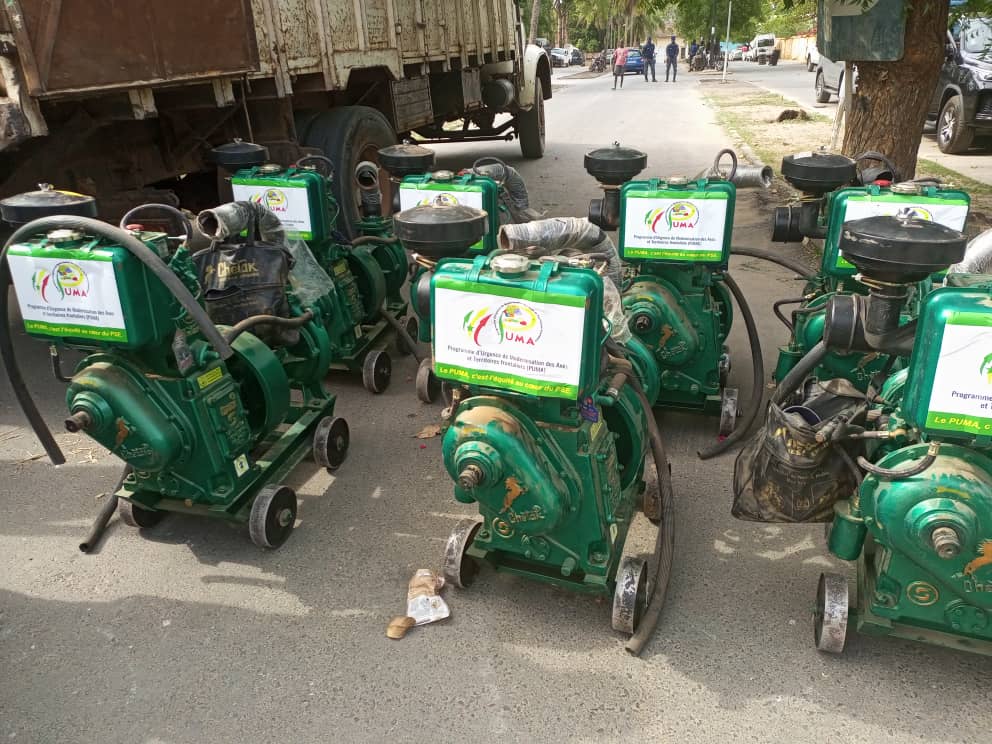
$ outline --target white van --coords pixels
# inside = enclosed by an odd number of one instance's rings
[[[749,52],[751,61],[757,61],[764,57],[768,57],[774,48],[776,43],[776,36],[770,33],[768,34],[759,34],[751,41]]]

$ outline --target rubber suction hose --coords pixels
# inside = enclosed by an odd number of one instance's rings
[[[752,389],[748,408],[743,418],[731,434],[711,447],[697,453],[701,460],[709,459],[726,451],[744,438],[749,432],[762,407],[764,392],[764,361],[757,326],[744,294],[729,272],[724,272],[723,280],[735,298],[745,322],[752,358]]]
[[[224,360],[233,354],[232,349],[185,286],[154,251],[128,232],[91,218],[57,214],[28,223],[15,230],[0,250],[0,356],[19,404],[28,422],[54,465],[65,464],[65,457],[47,426],[28,390],[16,360],[12,341],[8,303],[11,278],[7,257],[10,246],[36,235],[61,229],[76,230],[112,241],[124,248],[137,258],[163,283],[196,323],[206,339]]]

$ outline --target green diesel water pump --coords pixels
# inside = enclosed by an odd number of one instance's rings
[[[832,297],[839,293],[867,294],[868,288],[857,278],[855,267],[840,254],[839,246],[844,226],[851,221],[871,216],[911,215],[963,231],[969,210],[970,198],[966,193],[929,180],[893,182],[895,175],[891,167],[883,172],[878,168],[857,168],[862,160],[885,159],[873,152],[854,160],[838,154],[814,152],[786,156],[782,163],[782,176],[804,195],[798,203],[776,209],[772,237],[775,242],[797,243],[809,238],[823,241],[822,257],[818,271],[806,275],[806,285],[799,295],[777,301],[773,310],[790,332],[789,342],[781,348],[773,379],[780,383],[794,366],[822,337],[827,308]],[[889,363],[886,357],[874,352],[865,353],[839,348],[830,350],[813,374],[820,379],[846,379],[861,391],[865,391],[873,376]],[[917,316],[921,300],[933,286],[933,278],[927,277],[914,287],[902,311],[904,324]],[[790,318],[780,308],[795,305]]]
[[[616,145],[592,151],[585,156],[585,168],[604,188],[604,196],[591,202],[588,221],[609,230],[618,230],[619,257],[631,267],[622,289],[624,307],[632,335],[651,350],[660,385],[652,403],[659,407],[720,414],[720,437],[729,437],[736,427],[738,415],[738,390],[727,386],[731,363],[727,342],[733,322],[732,296],[741,308],[751,343],[755,382],[744,430],[757,414],[762,392],[764,374],[756,326],[741,290],[728,272],[736,195],[733,180],[738,162],[732,152],[731,172],[725,177],[716,170],[692,180],[682,177],[633,181],[648,163],[645,153]],[[706,458],[726,449],[723,443],[700,454]]]
[[[485,211],[487,218],[483,236],[463,251],[467,257],[494,251],[498,245],[501,224],[528,222],[541,216],[530,208],[528,192],[520,173],[497,158],[484,157],[475,161],[471,168],[456,173],[449,170],[435,170],[435,155],[432,150],[416,144],[406,143],[380,149],[378,156],[382,168],[389,174],[393,213],[426,204],[464,205]],[[419,321],[419,341],[430,343],[430,318],[431,276],[436,265],[431,246],[427,245],[423,249],[410,251],[413,264],[409,292],[412,309]],[[422,358],[416,379],[416,388],[419,399],[427,403],[435,402],[443,385],[434,375],[430,360]]]
[[[115,228],[90,217],[48,213],[16,229],[0,254],[0,354],[23,411],[55,465],[65,460],[31,398],[17,364],[10,338],[7,292],[12,279],[26,332],[58,349],[67,348],[86,352],[70,377],[56,371],[67,384],[65,429],[86,434],[128,464],[117,489],[81,550],[91,549],[120,499],[121,517],[132,526],[152,527],[168,512],[183,512],[248,524],[252,540],[261,547],[278,548],[292,532],[297,514],[297,496],[284,482],[290,471],[307,455],[332,470],[344,461],[350,439],[346,421],[334,417],[335,397],[322,386],[332,357],[330,304],[314,303],[305,308],[288,286],[281,298],[282,315],[246,315],[232,326],[216,326],[205,311],[196,268],[187,247],[193,229],[183,214],[170,207],[151,205],[154,210],[171,212],[182,235],[173,251],[165,234]],[[280,256],[284,247],[248,239],[212,247],[220,256],[228,256],[246,246]],[[232,260],[216,267],[228,277],[253,277],[259,269],[252,261]],[[262,334],[279,330],[280,345],[263,343]],[[125,217],[125,225],[140,220],[138,208]],[[245,210],[265,211],[257,205],[244,204]],[[4,218],[10,218],[10,204],[4,203]]]
[[[907,327],[897,322],[912,285],[962,259],[965,252],[965,237],[951,228],[914,218],[876,217],[849,222],[839,244],[844,258],[858,268],[869,287],[868,295],[836,296],[831,302],[823,342],[828,349],[854,338],[857,348],[909,358],[906,368],[883,377],[864,400],[865,424],[836,421],[829,441],[848,448],[857,459],[857,486],[849,499],[838,502],[828,540],[830,551],[839,558],[857,561],[856,601],[850,601],[846,577],[831,574],[820,576],[815,618],[815,642],[822,651],[841,652],[849,624],[866,633],[897,636],[992,655],[992,416],[989,412],[992,399],[992,276],[949,273],[946,286],[934,290],[922,301],[918,320]]]
[[[670,567],[672,544],[672,499],[668,461],[647,399],[658,393],[653,356],[636,341],[628,348],[614,340],[604,319],[604,279],[589,266],[605,262],[603,256],[531,259],[523,255],[501,252],[469,258],[440,259],[430,281],[434,373],[453,387],[443,446],[444,466],[456,484],[455,499],[479,505],[480,517],[459,523],[445,545],[444,576],[457,587],[467,586],[481,561],[503,571],[572,590],[612,598],[614,629],[635,634],[629,647],[638,652],[658,617]],[[469,207],[429,205],[406,210],[395,217],[397,234],[410,250],[430,250],[434,256],[461,256],[485,231],[485,214]],[[654,555],[647,561],[624,552],[630,524],[642,513],[659,525]]]
[[[316,290],[332,306],[326,320],[332,355],[331,368],[361,374],[365,388],[374,393],[382,393],[391,381],[392,361],[387,348],[392,341],[401,354],[416,353],[417,318],[407,314],[408,305],[401,293],[408,271],[407,254],[392,236],[392,220],[384,215],[377,165],[370,162],[359,163],[353,176],[354,190],[360,200],[362,219],[355,225],[359,236],[349,241],[337,228],[338,206],[331,192],[331,180],[336,177],[327,158],[316,155],[306,156],[289,168],[269,162],[266,148],[250,143],[236,142],[213,149],[212,161],[229,174],[234,199],[262,204],[279,217],[298,262],[310,255],[317,262],[297,275],[320,274],[321,286],[334,285],[331,291]],[[317,299],[298,287],[304,301]],[[298,251],[297,245],[307,245],[309,254]]]

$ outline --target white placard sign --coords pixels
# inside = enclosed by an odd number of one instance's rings
[[[122,312],[114,265],[110,259],[69,259],[10,254],[8,260],[14,286],[26,330],[30,333],[42,334],[57,337],[72,337],[92,339],[98,341],[127,341],[126,323]]]
[[[305,184],[290,186],[282,184],[275,186],[260,180],[247,179],[240,183],[232,183],[233,198],[238,201],[248,201],[262,204],[277,216],[285,229],[287,237],[308,240],[313,237],[313,229],[310,211],[308,190]]]
[[[477,285],[440,277],[435,280],[433,299],[433,324],[435,373],[441,378],[543,396],[577,400],[580,385],[585,317],[585,303],[582,297],[556,296],[550,301],[536,301],[525,292],[502,294],[479,293]]]
[[[723,259],[729,200],[720,192],[702,195],[690,193],[680,195],[676,192],[633,192],[625,193],[625,216],[623,225],[622,258],[706,262],[717,262]]]

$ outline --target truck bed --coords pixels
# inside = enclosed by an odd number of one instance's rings
[[[0,54],[15,60],[25,92],[36,99],[54,99],[128,88],[153,88],[192,81],[242,77],[274,79],[278,97],[292,94],[296,79],[304,75],[309,90],[345,88],[354,68],[385,67],[395,81],[403,78],[408,65],[420,67],[434,63],[447,70],[455,58],[465,65],[506,60],[513,54],[516,11],[514,0],[172,0],[166,3],[143,0],[5,0],[0,9]]]

